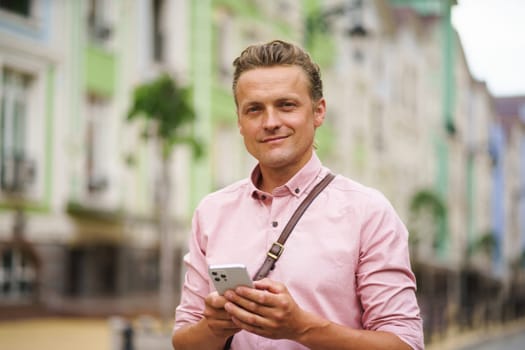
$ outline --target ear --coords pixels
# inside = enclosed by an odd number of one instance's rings
[[[314,109],[314,127],[316,128],[322,125],[324,121],[326,112],[326,102],[324,98],[320,98],[315,104]]]

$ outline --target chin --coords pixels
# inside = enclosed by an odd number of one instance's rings
[[[285,167],[293,163],[294,163],[294,161],[292,157],[284,155],[280,155],[282,156],[268,157],[264,157],[260,159],[259,163],[263,166],[270,168],[278,168]]]

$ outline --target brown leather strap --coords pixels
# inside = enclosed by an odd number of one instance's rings
[[[318,195],[335,177],[335,175],[329,172],[311,191],[295,211],[280,235],[277,241],[272,244],[272,246],[267,253],[265,260],[253,278],[255,280],[259,280],[267,276],[272,269],[282,253],[284,249],[284,244],[299,220],[309,206]],[[230,336],[227,340],[222,350],[229,350],[234,336]]]
[[[284,244],[299,220],[309,206],[319,194],[335,177],[335,175],[329,172],[311,191],[295,211],[280,235],[277,241],[272,244],[263,263],[253,278],[255,280],[259,280],[267,276],[272,269],[282,253],[284,249]]]

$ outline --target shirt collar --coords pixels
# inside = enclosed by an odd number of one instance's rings
[[[301,196],[303,192],[311,186],[319,174],[322,168],[321,162],[314,151],[311,159],[285,184],[274,189],[273,193],[269,196],[283,196],[291,194],[297,197]],[[261,174],[259,165],[256,165],[252,171],[251,176],[251,184],[253,188],[251,194],[253,198],[265,200],[269,195],[269,194],[258,189],[256,185],[259,181]]]

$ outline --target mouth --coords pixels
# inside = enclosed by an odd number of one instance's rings
[[[261,142],[264,143],[271,143],[278,142],[278,141],[286,139],[288,136],[286,135],[282,135],[284,136],[275,136],[264,138],[263,138]]]

